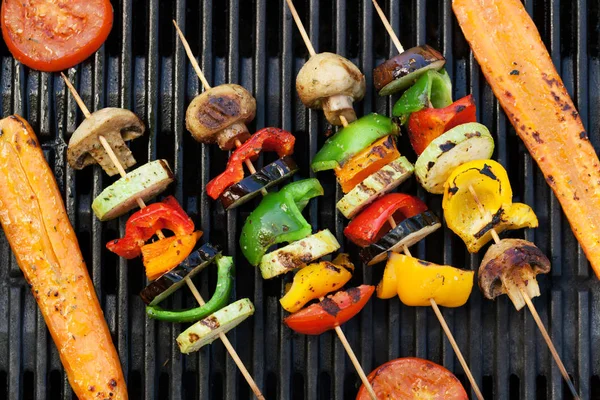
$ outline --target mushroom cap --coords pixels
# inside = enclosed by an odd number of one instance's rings
[[[307,107],[321,109],[323,100],[329,97],[337,95],[351,96],[353,100],[359,100],[363,98],[366,90],[366,86],[365,77],[356,65],[347,59],[334,53],[324,52],[312,56],[304,65],[299,72],[296,81],[296,88],[299,96],[303,104]]]
[[[245,124],[250,122],[254,119],[256,110],[256,101],[252,95],[242,86],[235,84],[223,84],[207,90],[193,99],[186,111],[186,126],[196,141],[204,143],[214,143],[218,141],[219,132],[237,123]]]
[[[534,276],[540,273],[548,273],[550,270],[550,261],[546,256],[534,243],[520,239],[503,239],[498,243],[491,246],[487,251],[481,263],[478,274],[478,281],[480,289],[487,299],[492,299],[506,292],[501,278],[510,278],[516,270],[529,266],[533,272]]]
[[[108,107],[94,112],[82,122],[70,138],[67,151],[67,158],[70,165],[75,169],[81,169],[93,163],[99,163],[111,177],[118,172],[107,156],[103,158],[104,151],[98,137],[103,135],[125,168],[135,165],[135,160],[124,142],[138,138],[145,132],[145,127],[142,121],[135,113],[125,109]]]

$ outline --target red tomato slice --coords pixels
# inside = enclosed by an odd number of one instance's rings
[[[109,0],[3,0],[2,5],[1,16],[1,25],[3,37],[11,53],[17,60],[31,68],[49,72],[59,71],[72,67],[89,57],[105,42],[112,27],[113,19],[113,11]]]
[[[460,382],[450,371],[439,365],[427,360],[416,358],[400,358],[385,363],[369,374],[368,379],[372,386],[378,399],[413,400],[467,400],[468,396]],[[361,386],[356,400],[371,400],[365,387]]]
[[[375,290],[374,286],[366,285],[362,285],[355,288],[351,288],[344,291],[339,291],[333,295],[327,296],[324,300],[319,303],[313,304],[295,313],[284,319],[284,323],[291,329],[299,333],[309,335],[319,335],[340,325],[346,322],[356,315],[366,304]]]

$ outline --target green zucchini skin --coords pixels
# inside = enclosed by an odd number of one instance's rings
[[[220,197],[219,199],[225,209],[228,210],[235,208],[245,203],[260,194],[262,189],[267,189],[289,178],[297,172],[299,168],[291,156],[285,156],[267,165],[260,170],[237,183],[227,188]]]
[[[389,251],[401,251],[404,245],[410,247],[426,237],[428,235],[441,227],[441,221],[434,213],[428,210],[422,213],[404,220],[397,224],[396,228],[392,229],[377,242],[360,250],[360,258],[369,265],[373,265],[386,259]]]
[[[259,266],[263,279],[271,279],[295,269],[303,267],[308,263],[338,250],[340,247],[339,243],[333,234],[327,228],[314,234],[280,248],[264,255],[262,258]]]
[[[94,200],[92,204],[92,209],[99,220],[106,221],[117,217],[137,207],[137,199],[140,198],[145,201],[155,197],[166,189],[170,183],[174,181],[174,176],[166,160],[156,160],[143,165],[132,171],[128,172],[126,176],[119,179],[111,185],[104,189]]]
[[[232,257],[225,257],[221,256],[216,258],[216,262],[218,269],[218,276],[215,291],[211,299],[202,306],[186,310],[165,310],[158,306],[150,306],[146,307],[146,314],[152,319],[171,322],[195,322],[217,311],[226,306],[229,300],[233,286],[235,273],[235,267]]]
[[[173,269],[152,282],[141,291],[140,296],[145,303],[151,306],[155,306],[167,298],[184,284],[186,278],[192,279],[198,273],[213,262],[215,258],[221,254],[220,248],[209,243],[205,243],[201,247],[194,251],[181,263]]]
[[[494,150],[494,141],[487,127],[479,123],[466,123],[452,128],[431,142],[415,162],[415,175],[420,184],[429,192],[435,194],[443,194],[444,184],[454,169],[461,165],[471,161],[491,158]]]
[[[396,188],[413,174],[414,170],[414,166],[403,156],[400,157],[386,165],[378,171],[370,175],[338,201],[336,207],[346,218],[351,219],[373,201]]]
[[[178,336],[176,340],[181,352],[185,354],[197,351],[204,346],[211,343],[218,338],[221,333],[226,333],[237,326],[246,319],[255,313],[255,307],[249,299],[243,298],[225,307],[192,325]]]

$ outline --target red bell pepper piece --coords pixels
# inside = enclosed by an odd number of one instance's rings
[[[301,334],[314,335],[319,335],[340,325],[349,320],[361,311],[370,298],[376,287],[369,285],[362,285],[358,287],[349,289],[327,296],[323,301],[311,305],[295,313],[284,319],[284,323],[291,329]]]
[[[224,172],[213,179],[208,183],[206,189],[209,196],[215,200],[230,186],[240,181],[244,178],[244,172],[243,165],[246,160],[255,160],[261,151],[276,151],[280,158],[289,155],[293,153],[295,138],[290,132],[278,128],[268,127],[260,130],[254,134],[241,146],[234,151],[228,161],[227,166]]]
[[[394,216],[396,223],[421,213],[428,209],[426,205],[418,198],[413,196],[401,193],[392,193],[386,195],[375,201],[350,222],[344,230],[345,236],[354,243],[362,247],[366,247],[374,243],[378,240],[391,229],[388,220],[389,216]],[[383,229],[385,225],[388,229]]]
[[[471,122],[476,122],[476,106],[471,94],[456,101],[447,107],[439,109],[431,108],[427,108],[411,114],[409,118],[407,128],[410,141],[413,148],[417,155],[420,155],[431,142],[445,132],[454,127],[463,124]]]
[[[168,229],[178,236],[191,234],[194,230],[194,223],[181,207],[177,201],[173,196],[169,196],[161,202],[154,203],[145,207],[130,216],[126,224],[125,234],[122,238],[113,240],[107,243],[106,248],[124,258],[131,259],[141,255],[141,248],[145,243],[149,239],[155,234],[157,230]]]

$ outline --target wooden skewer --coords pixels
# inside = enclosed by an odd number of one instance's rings
[[[449,327],[446,322],[444,317],[436,302],[432,297],[429,300],[432,307],[457,357],[471,384],[472,389],[479,400],[483,400],[483,396],[460,349]],[[411,253],[405,244],[402,249],[407,256],[412,257]]]
[[[182,43],[188,57],[196,73],[203,85],[205,90],[211,89],[211,86],[206,78],[195,57],[184,35],[175,20],[172,20],[173,23]],[[255,174],[256,170],[250,160],[246,158],[245,164],[251,174]],[[239,148],[242,144],[239,139],[235,139],[235,145]],[[260,193],[264,196],[268,193],[266,189],[262,188]]]
[[[235,350],[224,333],[220,332],[219,337],[225,346],[256,396],[260,400],[264,400],[264,397]],[[99,140],[111,160],[119,172],[121,177],[126,177],[126,172],[107,140],[103,136],[99,136]],[[61,72],[62,77],[74,98],[84,114],[87,118],[91,115],[88,109],[69,79]],[[206,304],[192,281],[188,278],[184,278],[187,284],[200,306]],[[142,198],[137,198],[136,200],[139,207],[142,208],[147,207]],[[157,230],[156,233],[160,240],[166,238],[161,230]]]
[[[483,396],[458,345],[455,340],[437,304],[433,298],[429,298],[431,305],[445,333],[455,352],[457,357],[471,384],[473,390],[476,396],[479,400],[483,400]],[[374,6],[382,22],[399,53],[403,53],[404,49],[383,11],[376,0],[372,0]],[[393,216],[389,216],[388,221],[392,229],[396,227],[396,223]],[[407,246],[403,245],[403,250],[406,255],[411,256],[411,254]]]
[[[222,342],[244,377],[257,398],[257,399],[261,400],[265,399],[257,385],[248,371],[245,366],[243,362],[239,357],[236,351],[231,343],[227,337],[224,332],[220,332],[219,337]],[[202,307],[205,303],[197,289],[193,283],[189,278],[184,279],[198,302]]]
[[[399,53],[403,53],[404,49],[387,18],[383,11],[378,4],[377,0],[372,0],[374,6],[383,24],[391,38],[392,41],[397,49]]]
[[[377,398],[375,393],[371,385],[366,376],[362,367],[345,336],[341,328],[338,325],[335,330],[353,364],[359,376],[367,390],[372,399],[376,400]],[[342,115],[339,116],[340,120],[345,128],[348,124],[347,119]],[[322,302],[323,297],[319,298]],[[288,4],[290,4],[290,0],[288,0]]]
[[[336,326],[335,330],[346,351],[354,366],[360,378],[368,392],[370,396],[373,400],[377,400],[377,397],[372,386],[363,370],[361,365],[353,350],[340,326]],[[324,301],[324,297],[320,297],[320,301]]]
[[[288,6],[294,19],[311,57],[317,54],[307,33],[301,20],[296,10],[292,0],[286,0]]]
[[[579,400],[580,398],[570,377],[541,319],[537,311],[528,294],[524,289],[522,283],[517,283],[517,285],[544,339],[568,387],[575,399]],[[491,213],[485,209],[471,184],[468,188],[481,214],[487,218],[491,219]],[[498,244],[500,239],[496,231],[492,227],[491,234],[495,243]]]

